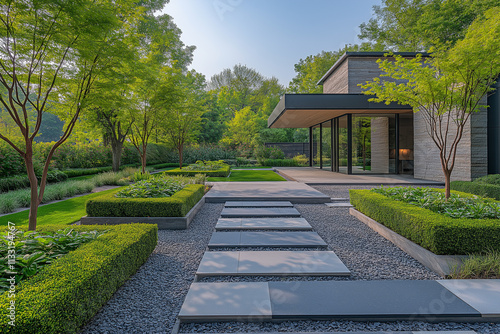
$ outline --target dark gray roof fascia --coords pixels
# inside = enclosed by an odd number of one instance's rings
[[[381,58],[390,52],[345,52],[337,61],[325,74],[317,83],[317,85],[322,85],[331,74],[349,57],[376,57]],[[431,53],[421,52],[393,52],[393,54],[398,55],[405,57],[414,57],[418,54],[420,54],[424,57],[430,57]]]

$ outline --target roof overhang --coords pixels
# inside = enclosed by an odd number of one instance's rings
[[[268,128],[308,128],[331,119],[348,113],[357,114],[407,113],[412,112],[412,107],[395,103],[388,104],[367,101],[373,97],[362,94],[285,94],[281,99],[268,119]]]

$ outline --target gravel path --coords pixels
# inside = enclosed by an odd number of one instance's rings
[[[187,231],[160,231],[158,245],[154,252],[145,265],[127,282],[117,292],[84,329],[80,334],[97,333],[170,333],[174,325],[178,313],[215,226],[224,205],[206,203]],[[328,249],[333,250],[352,272],[352,276],[347,278],[317,277],[313,280],[429,279],[439,279],[439,276],[428,270],[388,241],[348,214],[348,208],[330,208],[324,205],[309,205],[303,204],[295,206],[329,245]],[[217,333],[256,332],[377,331],[445,330],[474,330],[480,334],[500,334],[500,324],[482,323],[472,324],[456,323],[394,322],[311,321],[287,321],[279,323],[246,323],[230,322],[187,324],[181,324],[180,333]],[[201,281],[259,281],[282,280],[309,280],[312,278],[296,277],[263,277],[241,278],[211,277]],[[348,186],[315,186],[315,188],[332,197],[348,197]]]

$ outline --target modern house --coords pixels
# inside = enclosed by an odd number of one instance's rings
[[[310,165],[340,173],[353,174],[409,174],[420,179],[443,181],[443,175],[439,158],[439,151],[427,132],[426,124],[420,113],[414,113],[411,107],[393,103],[389,105],[367,101],[372,97],[363,94],[360,85],[381,75],[381,71],[376,61],[384,56],[384,52],[346,52],[320,80],[317,85],[323,85],[323,94],[287,94],[283,96],[268,120],[268,128],[309,128],[310,140]],[[487,100],[488,108],[472,115],[464,130],[464,134],[459,144],[456,163],[451,180],[470,180],[489,174],[500,173],[500,93],[497,89]],[[415,57],[416,53],[403,53],[397,53],[405,57]]]

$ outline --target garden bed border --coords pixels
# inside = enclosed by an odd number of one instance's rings
[[[194,218],[201,208],[205,203],[205,194],[198,203],[194,205],[188,213],[183,217],[91,217],[85,216],[81,218],[80,223],[82,225],[113,225],[137,223],[156,224],[159,230],[178,230],[187,229]]]
[[[354,208],[350,208],[349,213],[365,224],[373,230],[394,244],[399,248],[408,254],[420,263],[441,276],[445,277],[451,274],[455,268],[459,268],[462,264],[462,262],[470,256],[464,255],[437,255],[413,242],[390,229],[362,213]]]

